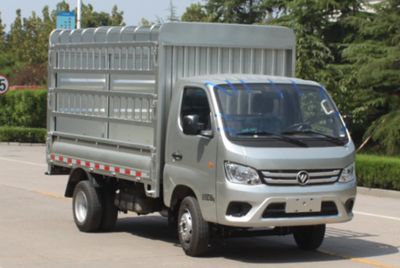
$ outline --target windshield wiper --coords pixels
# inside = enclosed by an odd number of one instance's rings
[[[338,145],[343,145],[344,143],[344,141],[340,138],[335,137],[319,132],[312,130],[296,130],[292,131],[286,131],[281,133],[281,134],[286,135],[306,134],[312,134],[319,135]]]
[[[270,137],[277,138],[290,143],[300,146],[304,147],[308,147],[309,146],[305,143],[296,139],[281,135],[276,134],[271,132],[261,131],[245,131],[234,134],[237,136],[255,136],[260,137],[265,136]]]
[[[263,131],[250,130],[246,131],[248,130],[236,133],[236,135],[241,136],[273,136],[277,135],[275,133]]]

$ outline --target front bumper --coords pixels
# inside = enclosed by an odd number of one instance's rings
[[[350,208],[346,207],[346,203],[355,199],[356,193],[356,182],[344,183],[346,184],[338,183],[326,185],[302,186],[273,186],[263,185],[251,186],[236,184],[225,181],[217,183],[217,214],[218,224],[235,227],[256,228],[279,226],[288,226],[311,225],[343,222],[350,221],[353,216]],[[285,204],[294,198],[311,199],[316,199],[326,203],[335,204],[337,211],[334,213],[315,215],[319,213],[280,214],[270,217],[265,214],[267,208],[272,204]],[[228,208],[231,203],[247,203],[252,207],[243,215],[229,215]]]

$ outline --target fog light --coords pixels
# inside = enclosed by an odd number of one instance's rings
[[[251,205],[245,202],[231,202],[228,207],[227,210],[226,215],[236,217],[240,217],[244,216],[249,212],[252,207]]]

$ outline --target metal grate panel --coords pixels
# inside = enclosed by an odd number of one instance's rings
[[[309,181],[306,185],[324,184],[328,184],[336,182],[339,178],[341,171],[340,169],[334,169],[330,170],[278,170],[262,171],[263,178],[265,182],[270,185],[299,185],[297,178],[297,174],[302,171],[306,171],[309,175]]]

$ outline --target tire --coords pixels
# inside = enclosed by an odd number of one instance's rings
[[[89,181],[85,180],[78,183],[74,189],[72,206],[73,208],[73,215],[75,223],[79,230],[83,232],[95,232],[99,230],[101,222],[102,217],[102,213],[101,194],[93,187]]]
[[[305,250],[314,250],[320,247],[324,239],[325,234],[326,226],[325,224],[321,225],[305,226],[294,227],[293,231],[293,235],[297,245],[300,249]]]
[[[195,257],[203,255],[207,252],[208,248],[209,240],[209,224],[203,219],[198,202],[194,197],[188,196],[183,199],[180,205],[178,217],[178,234],[181,245],[186,255]]]
[[[118,216],[118,209],[114,204],[115,191],[114,193],[112,189],[110,189],[104,188],[102,192],[102,217],[100,227],[100,231],[107,232],[111,231],[114,229]]]

